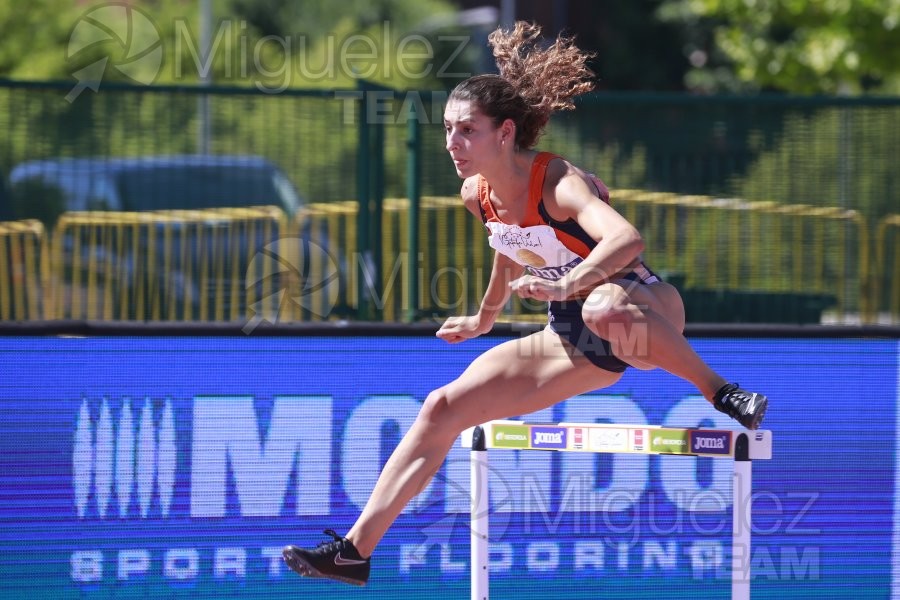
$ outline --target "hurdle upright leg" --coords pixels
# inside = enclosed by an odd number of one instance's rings
[[[474,428],[472,446],[470,456],[471,473],[470,484],[471,578],[471,600],[489,600],[489,570],[488,566],[489,542],[488,536],[489,526],[489,481],[488,458],[483,428],[479,426]]]
[[[752,462],[749,455],[749,439],[747,433],[740,433],[735,441],[733,484],[733,512],[732,557],[731,569],[732,575],[732,600],[750,600],[751,542]]]

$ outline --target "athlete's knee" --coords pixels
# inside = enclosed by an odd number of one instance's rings
[[[430,436],[436,440],[444,438],[454,439],[467,427],[471,426],[466,407],[472,405],[466,398],[462,398],[459,394],[453,394],[452,386],[448,385],[437,389],[428,394],[417,417],[417,425]],[[476,423],[481,422],[476,419]]]
[[[634,321],[634,313],[632,308],[627,302],[620,298],[616,298],[606,302],[586,303],[582,311],[582,317],[587,327],[605,339],[609,339],[609,335],[613,334],[617,331],[628,331]]]
[[[434,390],[428,394],[421,408],[417,419],[425,425],[432,424],[437,425],[446,421],[450,413],[449,399],[446,386]]]

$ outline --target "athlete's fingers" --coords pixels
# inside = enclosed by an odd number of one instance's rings
[[[448,317],[442,325],[440,329],[443,330],[450,330],[459,327],[460,323],[460,319],[457,317]]]
[[[527,298],[531,296],[529,296],[528,285],[529,285],[528,276],[524,276],[512,281],[509,285],[512,292],[523,298]]]
[[[465,338],[457,334],[447,333],[443,333],[439,332],[438,337],[446,342],[453,344],[457,343],[467,338]]]
[[[438,330],[438,334],[446,336],[453,335],[457,334],[456,327],[444,325]]]
[[[452,333],[444,331],[438,331],[436,335],[438,338],[448,342],[452,342],[458,336]]]
[[[449,317],[439,329],[436,333],[437,337],[451,343],[456,343],[472,337],[472,333],[465,328],[466,321],[466,317]]]

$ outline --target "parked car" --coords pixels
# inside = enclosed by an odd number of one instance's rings
[[[282,264],[261,280],[256,270],[248,271],[249,265],[259,265],[259,256],[272,254],[266,247],[276,239],[278,231],[259,222],[223,236],[229,225],[227,219],[210,217],[189,226],[170,221],[133,228],[113,228],[88,240],[89,228],[69,231],[62,237],[64,264],[56,267],[65,292],[61,317],[126,319],[231,320],[235,314],[246,315],[256,299],[285,288],[296,299],[298,289],[305,289],[303,261],[309,262],[310,239],[315,239],[316,259],[336,266],[344,262],[332,252],[324,231],[313,237],[307,225],[298,229],[305,251],[303,258],[273,257]],[[17,165],[10,173],[14,210],[22,218],[40,218],[51,228],[64,211],[119,211],[196,210],[233,207],[276,206],[293,222],[306,203],[286,175],[272,162],[257,156],[182,155],[127,158],[62,158],[30,161]],[[343,287],[343,275],[335,280],[335,286]],[[243,278],[253,272],[253,282]],[[166,252],[162,240],[170,245]]]
[[[293,217],[304,203],[296,188],[279,168],[265,158],[254,156],[178,155],[125,158],[57,158],[24,162],[14,167],[10,174],[10,184],[13,196],[18,202],[17,210],[24,217],[43,217],[38,214],[28,215],[29,208],[38,204],[55,205],[60,212],[96,210],[131,211],[272,205],[280,207],[289,217]],[[54,196],[50,201],[39,202],[41,194]]]

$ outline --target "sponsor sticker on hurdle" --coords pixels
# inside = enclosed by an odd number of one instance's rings
[[[656,430],[651,433],[650,448],[651,452],[657,453],[674,454],[685,454],[690,452],[689,447],[688,430]]]
[[[569,429],[570,450],[585,450],[585,428],[581,427],[573,427]]]
[[[567,446],[567,428],[555,426],[531,426],[531,448],[538,449],[565,449]]]
[[[692,430],[690,433],[690,452],[695,454],[731,455],[731,431]]]
[[[529,427],[524,425],[516,425],[494,424],[492,426],[493,445],[496,447],[513,448],[521,448],[525,449],[529,448]]]
[[[591,451],[610,452],[626,451],[628,440],[627,430],[618,428],[591,428],[589,431],[589,447]]]
[[[635,452],[646,452],[648,449],[648,430],[644,429],[632,429],[630,432],[630,442],[631,450]]]

